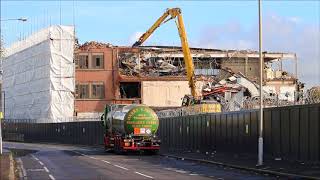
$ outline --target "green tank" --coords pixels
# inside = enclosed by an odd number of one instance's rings
[[[159,120],[157,114],[150,108],[146,106],[140,105],[106,105],[106,109],[104,114],[107,114],[107,116],[102,116],[106,130],[112,127],[112,131],[109,133],[115,133],[115,132],[123,134],[131,134],[143,136],[153,135],[157,132],[159,125]]]
[[[156,114],[151,108],[144,106],[139,106],[132,108],[125,116],[124,120],[124,124],[126,133],[131,134],[131,133],[135,134],[146,135],[155,134],[157,131],[159,124],[158,116]]]

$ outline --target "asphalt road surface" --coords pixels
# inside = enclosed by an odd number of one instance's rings
[[[20,170],[20,175],[21,179],[26,179],[31,180],[35,179],[44,180],[48,179],[55,180],[60,180],[83,179],[87,180],[102,179],[128,179],[132,180],[137,179],[172,179],[176,180],[181,179],[183,180],[194,179],[200,180],[205,179],[273,179],[273,177],[257,174],[253,172],[248,172],[214,165],[198,163],[170,158],[157,155],[141,155],[137,154],[119,155],[104,152],[102,148],[65,145],[42,144],[20,143],[4,142],[4,148],[9,149],[16,154],[15,158]]]

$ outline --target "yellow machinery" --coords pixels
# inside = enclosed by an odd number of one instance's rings
[[[169,8],[171,9],[167,9],[165,13],[159,18],[157,20],[139,39],[139,40],[134,43],[133,47],[139,46],[148,39],[153,32],[161,25],[172,19],[175,19],[179,34],[181,42],[183,52],[184,56],[184,60],[186,68],[188,83],[189,81],[189,86],[191,90],[191,96],[189,95],[185,95],[183,99],[182,104],[184,106],[188,106],[196,104],[201,104],[205,101],[201,101],[201,97],[197,95],[196,90],[196,78],[194,72],[194,66],[193,61],[190,50],[184,25],[184,24],[180,8]],[[221,110],[217,111],[220,112]]]

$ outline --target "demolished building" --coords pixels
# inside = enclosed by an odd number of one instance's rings
[[[7,49],[7,53],[3,63],[3,90],[6,94],[5,99],[5,117],[19,119],[23,118],[38,119],[43,122],[47,119],[56,119],[52,122],[61,121],[58,119],[78,117],[95,118],[99,116],[106,104],[124,104],[139,103],[160,109],[181,107],[183,95],[191,94],[186,75],[182,49],[174,46],[142,46],[138,47],[120,46],[115,46],[109,43],[101,43],[93,41],[82,44],[75,42],[74,31],[73,27],[65,26],[51,26],[40,31],[21,41],[15,43]],[[220,103],[225,111],[256,108],[259,101],[259,88],[256,84],[259,80],[259,55],[258,51],[242,50],[228,50],[197,48],[190,48],[195,68],[197,94],[202,95],[204,99]],[[265,106],[278,106],[299,103],[303,88],[303,84],[299,82],[297,75],[297,56],[292,53],[285,53],[263,52],[264,68],[263,87],[265,99]],[[293,75],[283,70],[282,61],[288,59],[293,61],[295,69]],[[278,64],[279,69],[274,68],[273,64]]]
[[[187,82],[182,50],[180,47],[159,46],[125,47],[93,42],[89,42],[79,46],[76,50],[76,110],[80,116],[89,114],[84,112],[101,112],[105,103],[141,103],[155,107],[176,107],[181,106],[181,98],[186,94],[190,94],[190,90]],[[197,91],[206,98],[220,102],[226,111],[255,108],[258,102],[259,90],[256,83],[259,81],[259,53],[255,51],[220,50],[216,49],[191,48],[191,52],[195,67],[195,73],[197,77]],[[291,53],[280,53],[264,52],[264,68],[263,87],[266,106],[274,106],[299,103],[299,97],[303,90],[303,84],[298,81],[297,72],[297,58],[295,54]],[[294,75],[282,70],[282,60],[289,59],[293,61],[295,69]],[[276,69],[271,64],[279,64],[280,68]]]

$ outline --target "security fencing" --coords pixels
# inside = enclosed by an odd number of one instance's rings
[[[104,130],[100,121],[83,121],[75,122],[53,123],[40,123],[24,122],[20,122],[9,120],[5,120],[3,123],[3,136],[4,140],[10,141],[31,142],[45,142],[54,143],[75,144],[92,145],[96,145],[103,144],[103,138]]]
[[[177,152],[194,151],[206,152],[221,151],[240,153],[242,152],[253,153],[257,153],[258,130],[259,120],[258,122],[259,110],[248,110],[235,112],[191,115],[166,118],[161,118],[158,133],[162,141],[161,149],[165,151],[173,151]],[[293,160],[313,162],[320,162],[320,103],[316,104],[289,106],[264,109],[264,152],[272,157]],[[5,140],[11,140],[29,142],[46,142],[75,144],[96,145],[103,144],[103,137],[104,131],[103,127],[99,121],[87,121],[55,123],[45,123],[21,122],[6,120],[3,123],[3,136]]]
[[[257,153],[258,131],[259,123],[258,119],[259,115],[259,110],[253,110],[249,111],[243,111],[214,114],[207,114],[168,118],[160,120],[160,127],[159,134],[163,142],[162,147],[167,151],[175,151],[180,152],[191,151],[210,152],[215,151]],[[263,133],[264,141],[264,152],[272,157],[292,160],[316,162],[320,162],[320,104],[313,104],[311,105],[302,105],[271,108],[264,109],[264,129]]]

